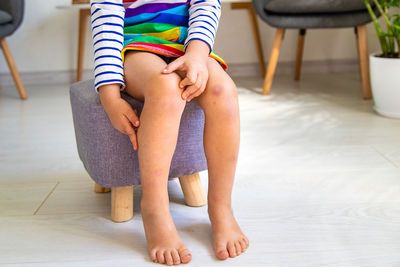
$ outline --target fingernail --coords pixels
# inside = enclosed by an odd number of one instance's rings
[[[163,72],[167,72],[167,69],[164,69]]]
[[[187,96],[188,95],[184,94],[182,95],[183,99],[185,99],[186,101]]]
[[[134,123],[136,126],[139,125],[139,121],[135,121],[135,123]]]

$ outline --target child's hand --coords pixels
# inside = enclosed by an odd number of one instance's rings
[[[197,40],[192,40],[189,44],[185,54],[172,62],[168,64],[163,73],[167,74],[176,71],[181,71],[186,73],[185,78],[180,82],[179,86],[182,88],[186,88],[182,94],[182,99],[189,101],[195,97],[199,96],[205,90],[208,79],[208,73],[207,62],[208,58],[209,48],[203,41]]]
[[[102,88],[108,86],[106,85],[101,87],[100,87],[99,91],[102,104],[114,128],[115,128],[122,133],[128,135],[133,145],[134,150],[138,150],[138,144],[136,134],[134,127],[139,127],[139,119],[137,113],[137,111],[133,109],[129,103],[120,97],[119,92],[119,86],[112,88],[109,84],[108,87],[110,88]]]

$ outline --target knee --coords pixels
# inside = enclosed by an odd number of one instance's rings
[[[151,104],[158,108],[163,110],[167,114],[171,114],[182,113],[186,102],[181,98],[182,91],[179,87],[179,83],[180,79],[176,76],[167,74],[168,75],[160,75],[159,77],[155,77],[152,81],[149,82],[149,87],[145,96],[145,103]]]
[[[231,116],[236,115],[238,108],[238,100],[237,89],[233,81],[222,82],[217,84],[213,84],[208,87],[208,93],[207,91],[209,106],[213,107],[210,109],[218,109],[218,112]]]

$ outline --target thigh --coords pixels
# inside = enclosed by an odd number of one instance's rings
[[[204,92],[200,95],[194,99],[205,111],[209,105],[215,105],[219,101],[229,102],[231,104],[234,102],[233,104],[237,105],[237,90],[235,85],[233,81],[229,75],[223,69],[221,65],[214,59],[209,57],[207,65],[209,75],[206,87]]]
[[[139,51],[128,51],[125,57],[124,66],[124,75],[126,86],[125,91],[132,96],[137,99],[144,101],[147,91],[151,89],[157,80],[163,80],[167,79],[172,83],[176,83],[177,91],[179,88],[179,83],[181,78],[177,73],[165,74],[161,73],[167,65],[167,64],[162,58],[155,54],[147,52]]]

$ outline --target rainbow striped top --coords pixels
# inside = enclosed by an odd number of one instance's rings
[[[129,50],[138,50],[147,51],[172,57],[178,57],[183,55],[188,44],[192,40],[198,39],[204,41],[210,48],[209,56],[214,58],[221,64],[223,68],[227,69],[226,63],[216,54],[212,50],[221,12],[220,0],[101,0],[91,0],[91,15],[94,56],[95,88],[97,93],[99,86],[116,83],[121,85],[121,90],[125,88],[123,65],[125,52]]]

